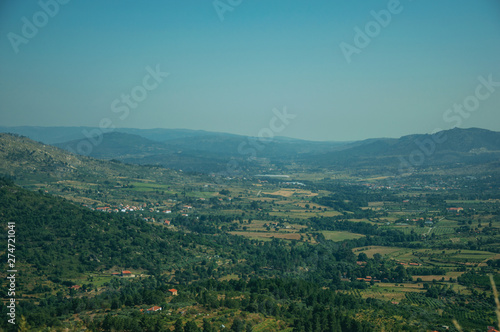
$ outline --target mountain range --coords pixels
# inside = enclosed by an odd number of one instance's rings
[[[356,169],[371,167],[412,170],[424,167],[460,167],[464,165],[486,164],[500,160],[500,132],[476,128],[462,129],[456,128],[432,134],[407,135],[400,138],[378,138],[352,142],[319,142],[280,137],[265,140],[260,138],[195,130],[179,129],[144,129],[120,128],[104,133],[100,128],[82,127],[0,127],[0,132],[15,133],[46,144],[50,144],[74,153],[107,160],[118,160],[126,163],[156,165],[186,171],[210,173],[225,173],[236,170],[238,175],[259,172],[266,169],[283,170],[292,167],[323,168],[350,167]]]

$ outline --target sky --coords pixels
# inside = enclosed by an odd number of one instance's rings
[[[393,0],[387,1],[337,0],[204,0],[144,0],[50,0],[30,1],[2,0],[0,7],[0,126],[70,126],[197,129],[253,136],[264,134],[312,140],[347,141],[378,137],[396,137],[418,133],[430,133],[443,129],[477,127],[500,131],[500,1],[494,0]]]

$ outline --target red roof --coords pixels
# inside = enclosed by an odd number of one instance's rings
[[[78,289],[82,286],[76,285],[74,285],[69,288],[71,289]]]
[[[123,273],[121,274],[131,274],[131,271],[125,270],[121,272]]]
[[[156,306],[154,306],[146,310],[149,311],[155,311],[162,310],[162,307]]]
[[[176,289],[170,289],[167,291],[174,293],[178,292],[177,291]]]

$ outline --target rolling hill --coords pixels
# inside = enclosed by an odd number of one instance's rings
[[[453,167],[459,167],[465,165],[475,165],[493,162],[500,160],[500,133],[477,128],[463,129],[457,128],[440,132],[433,135],[428,134],[404,136],[398,139],[376,139],[359,142],[340,151],[336,151],[320,154],[309,154],[300,161],[304,163],[313,162],[323,167],[383,167],[390,169],[404,168],[408,170],[432,166]]]
[[[109,161],[97,159],[90,157],[72,154],[65,150],[59,148],[34,141],[26,137],[9,134],[0,134],[0,175],[16,179],[16,182],[27,186],[32,189],[38,186],[45,187],[49,185],[59,188],[65,184],[77,182],[92,186],[99,183],[109,183],[114,180],[121,179],[148,179],[148,181],[156,181],[160,183],[172,183],[180,181],[178,172],[156,166],[144,166],[122,163],[118,161]],[[188,176],[183,176],[183,182],[189,181]]]
[[[254,137],[249,137],[230,134],[178,129],[138,129],[122,128],[103,134],[94,128],[72,127],[45,128],[41,127],[1,127],[0,131],[9,131],[22,133],[33,139],[38,139],[53,143],[57,147],[99,159],[116,160],[132,164],[153,165],[186,171],[227,174],[233,163],[237,165],[238,171],[234,175],[254,174],[264,170],[275,169],[286,170],[291,164],[304,168],[334,169],[339,168],[366,169],[372,167],[394,171],[403,169],[407,171],[429,167],[456,167],[485,164],[500,160],[500,133],[479,128],[460,129],[456,128],[431,135],[427,134],[409,135],[398,138],[378,138],[352,142],[317,142],[279,137],[267,141]],[[87,133],[98,133],[98,135],[83,135],[84,130]],[[73,138],[64,142],[59,140],[70,137]]]

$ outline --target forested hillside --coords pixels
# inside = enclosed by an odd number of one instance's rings
[[[210,331],[210,326],[232,325],[234,330],[240,330],[244,327],[262,324],[273,324],[298,331],[321,330],[344,331],[364,331],[377,330],[368,318],[375,312],[385,313],[384,325],[395,327],[399,324],[387,315],[387,310],[404,314],[404,310],[382,301],[367,302],[355,294],[337,294],[334,290],[350,285],[340,283],[339,274],[341,270],[356,269],[355,258],[349,250],[343,251],[342,247],[329,241],[322,244],[296,246],[280,241],[263,243],[229,235],[205,235],[188,232],[177,232],[133,218],[95,212],[43,193],[30,192],[14,185],[9,180],[1,179],[0,208],[3,228],[9,222],[15,222],[16,236],[16,256],[19,273],[17,295],[19,302],[17,309],[18,318],[23,316],[32,330],[46,326],[86,326],[92,330],[162,331],[167,327],[196,321]],[[140,315],[140,309],[152,305],[160,305],[170,311],[171,315]],[[137,277],[128,279],[110,276],[112,271],[132,270]],[[198,314],[210,311],[210,319],[200,322]],[[174,287],[179,290],[180,296],[170,297],[167,290]],[[185,308],[198,315],[184,315],[179,308]],[[230,276],[239,276],[238,280],[222,281]],[[1,260],[6,261],[7,252],[3,251]],[[5,248],[6,237],[2,235],[2,247]],[[420,314],[412,313],[409,319],[413,320]],[[3,328],[11,328],[3,320]],[[355,312],[362,315],[355,319]]]

